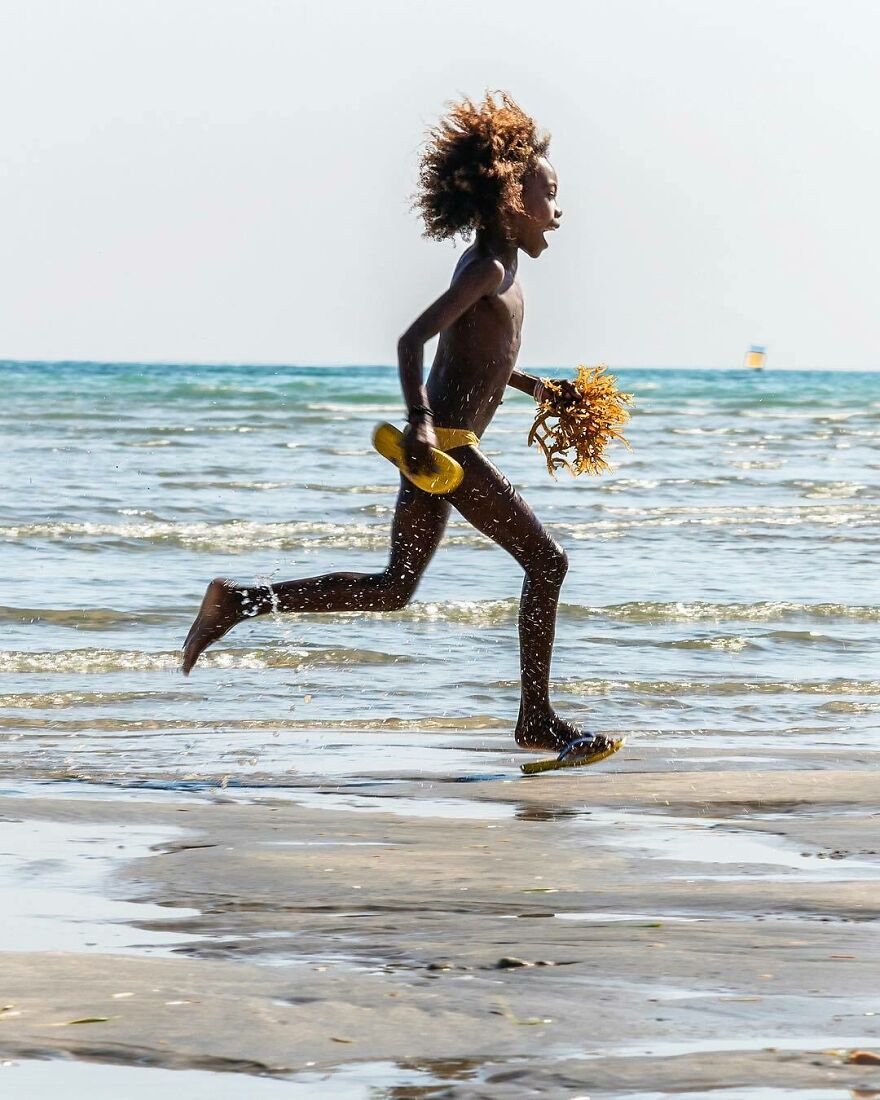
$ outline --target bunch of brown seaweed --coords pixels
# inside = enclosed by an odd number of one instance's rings
[[[541,378],[547,397],[540,403],[537,415],[528,437],[528,445],[536,443],[543,453],[550,473],[555,477],[558,469],[567,468],[573,477],[585,472],[597,475],[612,468],[603,456],[608,443],[616,439],[631,449],[619,428],[629,420],[627,405],[631,404],[634,395],[618,391],[614,377],[605,373],[607,369],[604,365],[591,368],[580,364],[573,386],[577,393],[577,400],[568,399],[560,383]]]

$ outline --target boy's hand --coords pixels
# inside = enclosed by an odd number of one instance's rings
[[[535,399],[537,403],[548,400],[561,407],[568,408],[581,403],[582,398],[573,381],[566,379],[546,379],[559,388],[559,392],[551,391],[545,384],[545,380],[540,380],[535,389]]]
[[[426,418],[414,418],[404,433],[404,459],[406,466],[410,473],[428,472],[436,472],[436,464],[431,454],[431,448],[437,448],[436,436],[431,421]]]

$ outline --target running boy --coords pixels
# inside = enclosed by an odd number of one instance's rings
[[[473,432],[469,443],[449,448],[465,472],[460,486],[443,497],[423,492],[403,476],[392,527],[390,557],[384,571],[370,574],[336,573],[264,586],[212,580],[184,645],[183,670],[187,675],[203,650],[244,619],[269,612],[389,611],[408,603],[441,539],[452,507],[515,558],[525,572],[519,616],[521,699],[515,737],[521,747],[539,750],[573,749],[579,758],[608,750],[611,741],[601,735],[586,735],[554,712],[549,699],[549,677],[558,598],[567,567],[567,557],[507,479],[480,451],[478,443],[509,385],[542,400],[543,383],[515,369],[523,317],[523,297],[517,278],[518,252],[537,259],[548,246],[546,234],[558,228],[562,214],[557,201],[557,175],[546,157],[549,139],[507,94],[457,103],[431,133],[421,161],[417,204],[428,236],[439,240],[474,234],[475,239],[456,265],[450,286],[406,331],[398,343],[399,374],[409,420],[405,446],[407,468],[412,472],[431,464],[429,448],[437,446],[434,426]],[[426,384],[423,379],[423,345],[439,333],[439,345]],[[562,383],[565,395],[572,397],[569,383]]]

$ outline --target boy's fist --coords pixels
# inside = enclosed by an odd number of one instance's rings
[[[405,429],[403,444],[405,464],[410,473],[429,472],[436,472],[436,464],[431,453],[431,448],[437,448],[436,436],[432,426],[426,419],[416,419]]]
[[[536,387],[534,396],[537,403],[540,404],[544,401],[549,401],[558,407],[568,408],[581,403],[582,398],[574,382],[568,379],[544,379],[539,381]],[[551,390],[547,384],[549,382],[559,390]]]

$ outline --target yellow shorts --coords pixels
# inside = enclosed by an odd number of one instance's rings
[[[459,428],[453,428],[435,427],[434,430],[437,441],[437,445],[439,449],[447,452],[455,448],[467,446],[479,447],[480,441],[478,436],[471,430]]]

